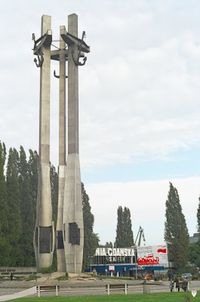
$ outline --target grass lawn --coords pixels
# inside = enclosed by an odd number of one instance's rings
[[[15,300],[11,300],[9,301],[22,302],[76,302],[135,302],[133,301],[140,302],[200,302],[200,292],[198,293],[196,297],[192,297],[191,293],[187,294],[189,299],[186,298],[186,294],[181,292],[182,293],[166,293],[144,294],[115,295],[105,296],[86,296],[72,297],[68,296],[62,297],[39,297],[41,298],[36,297],[22,298]]]

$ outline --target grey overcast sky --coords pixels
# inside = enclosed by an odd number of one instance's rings
[[[100,1],[90,0],[57,1],[51,0],[36,0],[32,1],[22,0],[9,1],[1,0],[0,21],[0,36],[1,40],[0,57],[0,100],[1,104],[0,139],[9,147],[38,149],[39,70],[34,66],[32,50],[33,44],[31,38],[33,31],[39,38],[41,17],[44,13],[52,16],[52,26],[54,39],[58,39],[58,26],[67,24],[67,15],[74,13],[79,14],[79,34],[86,30],[86,42],[92,47],[86,65],[80,68],[80,153],[82,180],[90,197],[90,201],[95,218],[95,230],[99,235],[102,243],[115,240],[116,214],[118,205],[128,206],[131,211],[135,236],[139,225],[143,226],[148,243],[163,243],[165,203],[170,181],[177,187],[190,234],[196,231],[196,214],[200,189],[200,109],[200,0],[104,0]],[[51,161],[57,167],[58,143],[58,83],[52,75],[51,98]],[[52,62],[52,73],[59,68]]]

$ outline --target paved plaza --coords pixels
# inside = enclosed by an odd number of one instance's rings
[[[91,280],[66,280],[66,281],[46,280],[45,282],[33,281],[0,281],[0,301],[5,301],[3,298],[4,295],[16,294],[16,299],[19,293],[25,293],[36,296],[36,286],[40,284],[59,284],[60,288],[59,295],[62,296],[90,295],[103,295],[107,294],[106,289],[106,284],[111,283],[128,283],[128,294],[137,293],[143,293],[144,289],[143,281],[137,280],[115,280],[111,281],[105,280],[96,280],[91,278]],[[161,282],[149,282],[147,286],[150,293],[161,292],[169,292],[169,281],[163,281]],[[200,281],[190,281],[190,290],[194,289],[199,290],[200,288]],[[56,294],[53,292],[45,292],[41,295],[49,295],[53,296]],[[110,293],[123,293],[117,290]]]

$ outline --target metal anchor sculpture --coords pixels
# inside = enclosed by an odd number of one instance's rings
[[[88,57],[85,57],[84,53],[88,53],[90,52],[90,48],[83,40],[85,36],[85,31],[83,31],[82,35],[82,39],[80,39],[71,34],[66,31],[65,27],[62,28],[61,36],[64,41],[68,46],[68,47],[71,46],[73,52],[72,53],[73,60],[76,66],[81,66],[85,65],[87,58]],[[74,57],[75,50],[78,50],[77,58]],[[81,62],[79,61],[81,57],[83,58],[83,62]]]
[[[79,46],[78,47],[79,50],[78,55],[76,60],[75,61],[74,54],[74,53],[72,54],[74,63],[78,66],[82,66],[85,65],[86,61],[87,61],[87,57],[83,57],[83,62],[80,62],[79,60],[81,56],[81,47],[83,43],[83,40],[85,36],[85,31],[83,31],[82,36],[82,38]]]
[[[41,67],[43,63],[44,59],[42,48],[49,47],[50,47],[52,40],[52,34],[51,30],[48,30],[47,33],[42,36],[38,39],[36,41],[35,36],[35,35],[33,32],[32,37],[33,42],[34,40],[34,44],[33,53],[38,57],[34,59],[34,61],[37,67]]]
[[[60,78],[60,75],[57,75],[55,69],[53,74],[55,78]],[[68,78],[68,76],[65,76],[65,78]]]

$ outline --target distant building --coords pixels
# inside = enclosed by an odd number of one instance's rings
[[[191,235],[189,238],[189,243],[192,244],[197,243],[200,239],[200,233],[194,233],[192,237]]]
[[[133,247],[123,248],[101,247],[96,249],[96,252],[94,256],[91,260],[90,267],[90,271],[94,271],[99,274],[109,275],[113,276],[129,276],[137,278],[139,276],[145,276],[148,272],[153,274],[159,271],[163,273],[167,272],[169,264],[168,263],[168,255],[166,246],[160,245],[156,246]]]

